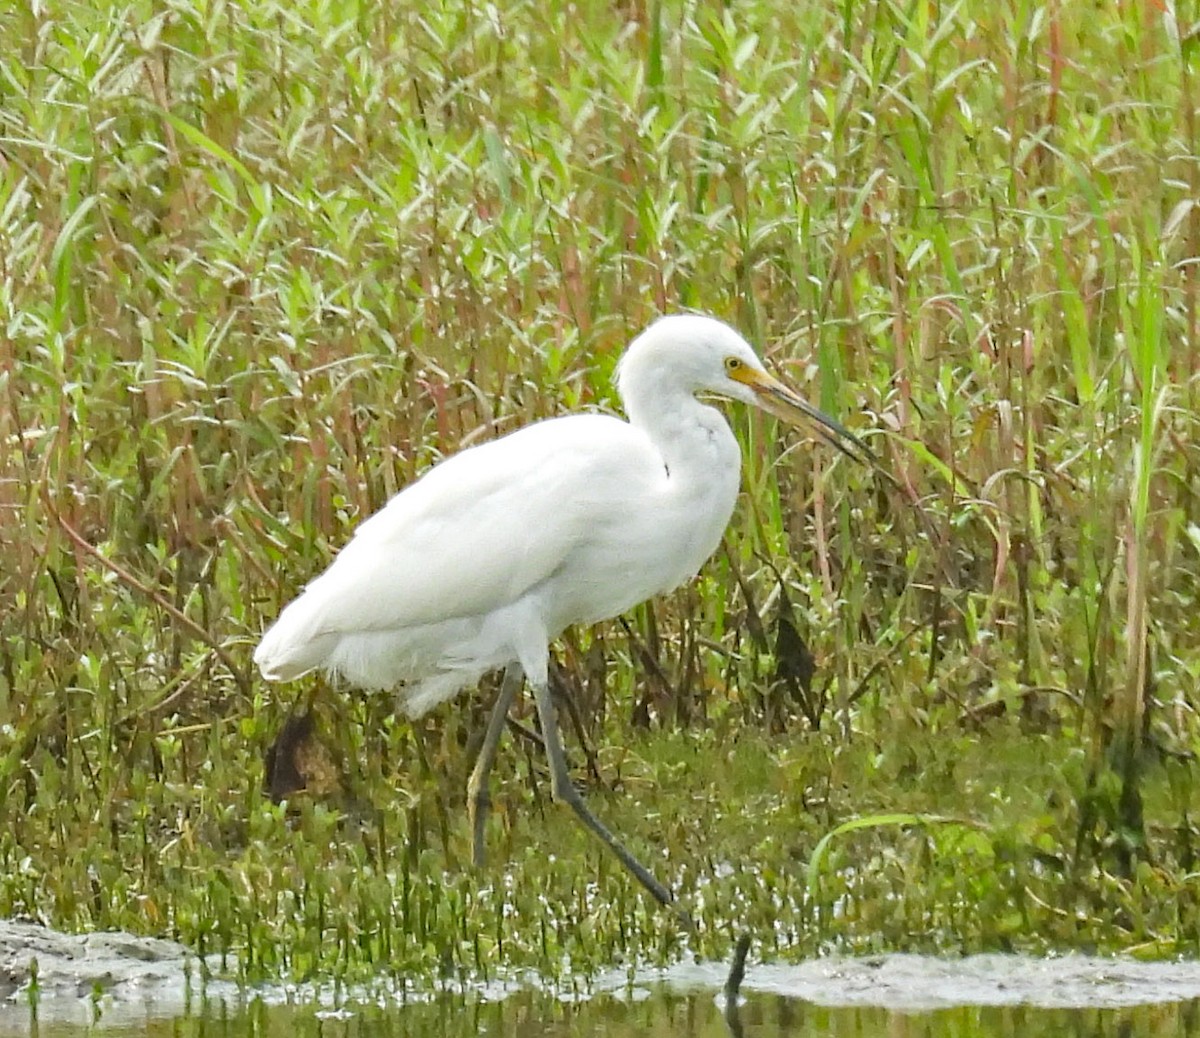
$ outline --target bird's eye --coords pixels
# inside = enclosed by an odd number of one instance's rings
[[[732,373],[738,371],[742,366],[742,362],[739,358],[732,356],[726,358],[725,365],[727,372]]]

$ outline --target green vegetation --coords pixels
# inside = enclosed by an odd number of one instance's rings
[[[609,375],[626,341],[659,311],[694,306],[731,320],[820,405],[869,437],[896,482],[871,477],[759,416],[732,413],[747,450],[744,498],[723,550],[696,583],[626,619],[564,640],[558,676],[578,709],[572,751],[601,813],[695,902],[702,953],[722,955],[742,927],[766,956],[848,949],[1120,948],[1195,954],[1200,934],[1194,753],[1200,745],[1200,526],[1195,520],[1200,227],[1194,5],[868,2],[381,4],[364,0],[45,2],[0,10],[0,488],[0,914],[29,913],[66,928],[124,927],[231,954],[246,974],[458,976],[529,966],[549,974],[681,953],[671,922],[549,802],[535,737],[512,730],[501,753],[488,869],[470,870],[462,793],[492,688],[410,726],[385,698],[259,683],[249,665],[256,635],[367,514],[444,454],[550,413],[613,404]],[[324,782],[278,806],[263,797],[264,756],[291,710],[312,701]]]

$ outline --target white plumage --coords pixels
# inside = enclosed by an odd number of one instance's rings
[[[290,680],[318,668],[363,688],[400,688],[406,711],[418,716],[495,668],[507,666],[517,681],[506,683],[474,781],[484,779],[522,670],[534,687],[555,773],[554,796],[567,800],[662,902],[671,897],[572,796],[546,690],[549,643],[568,626],[610,618],[691,578],[716,548],[734,508],[739,483],[740,449],[724,417],[696,394],[717,394],[765,408],[788,418],[815,417],[824,436],[848,452],[858,441],[770,375],[741,336],[718,320],[694,314],[659,319],[632,343],[618,366],[617,386],[629,420],[593,414],[550,419],[464,451],[439,464],[363,523],[329,568],[286,608],[258,645],[254,659],[268,680]]]
[[[718,391],[754,402],[754,391],[725,371],[726,358],[736,358],[746,371],[766,373],[748,345],[731,328],[711,318],[683,315],[662,319],[636,340],[620,363],[618,385],[631,421],[600,415],[580,415],[543,421],[449,457],[364,522],[330,567],[288,606],[260,643],[254,658],[268,680],[289,680],[320,667],[361,688],[389,688],[405,683],[402,701],[412,715],[420,714],[540,642],[542,648],[569,625],[604,620],[690,579],[718,545],[736,502],[740,460],[737,444],[723,416],[695,398],[699,390]]]
[[[737,488],[737,450],[728,431],[702,448],[709,468],[717,465],[722,478],[698,485],[668,475],[663,459],[644,432],[613,417],[581,415],[541,422],[449,458],[391,500],[385,508],[362,524],[331,566],[286,609],[262,641],[254,657],[268,680],[289,680],[319,666],[362,688],[390,688],[404,681],[403,704],[417,716],[491,670],[518,658],[522,635],[550,641],[571,624],[606,619],[689,578],[715,548],[731,513]]]

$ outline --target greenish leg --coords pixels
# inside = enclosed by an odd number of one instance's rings
[[[509,711],[525,676],[519,664],[513,663],[506,668],[499,693],[490,715],[484,739],[468,782],[467,791],[467,804],[472,834],[472,858],[475,866],[480,867],[484,865],[486,855],[484,833],[490,802],[488,781]]]
[[[602,822],[593,815],[570,779],[548,683],[544,679],[533,683],[545,746],[551,770],[552,794],[555,800],[566,803],[587,828],[591,830],[615,855],[660,904],[672,910],[684,928],[690,931],[695,929],[694,923],[688,913],[676,905],[673,893],[656,879],[632,854]]]

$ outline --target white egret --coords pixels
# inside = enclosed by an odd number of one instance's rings
[[[664,907],[673,904],[673,896],[589,810],[569,777],[548,685],[548,645],[569,625],[600,622],[689,580],[716,549],[733,511],[739,486],[740,450],[726,419],[697,395],[717,395],[754,405],[789,420],[809,417],[826,439],[853,457],[870,458],[870,453],[846,430],[768,373],[745,339],[723,322],[697,314],[662,317],[634,340],[619,363],[616,382],[629,421],[593,413],[545,420],[443,460],[362,524],[328,569],[287,606],[258,646],[253,657],[267,680],[291,680],[318,668],[364,689],[401,687],[400,701],[411,716],[421,715],[495,668],[506,672],[468,788],[475,860],[482,861],[487,780],[510,705],[524,678],[533,688],[550,767],[552,796],[568,804]]]

